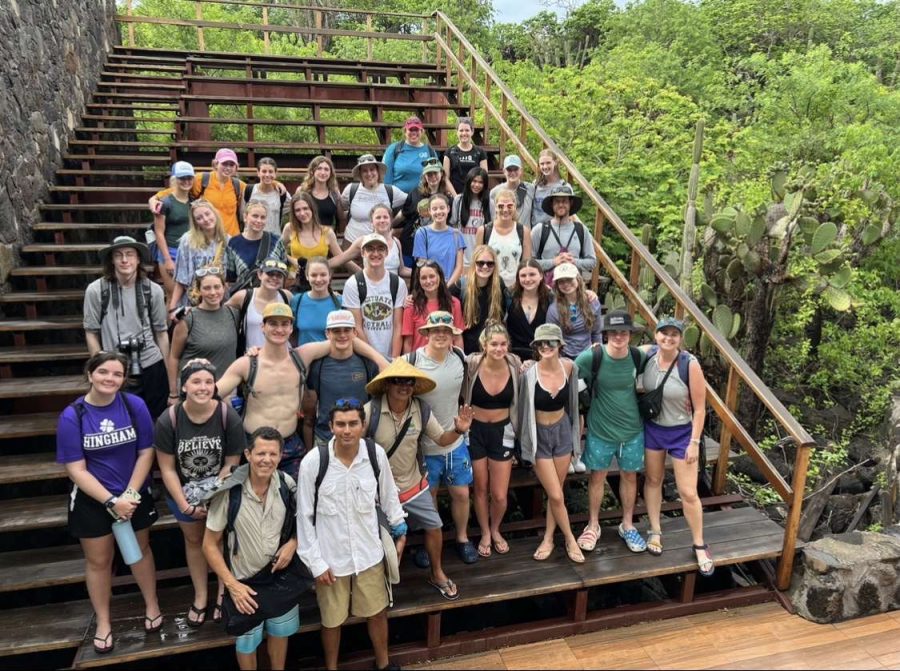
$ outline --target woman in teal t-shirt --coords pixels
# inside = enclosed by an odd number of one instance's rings
[[[342,297],[334,292],[331,287],[332,274],[325,257],[311,257],[306,264],[306,276],[310,286],[308,291],[295,295],[291,301],[291,308],[295,316],[295,330],[298,346],[313,342],[325,341],[325,329],[328,312],[342,308]],[[301,311],[303,316],[301,321]]]

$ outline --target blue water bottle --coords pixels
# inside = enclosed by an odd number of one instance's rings
[[[112,528],[115,539],[124,561],[128,565],[132,565],[142,560],[142,553],[130,520],[126,519],[120,519],[112,524]]]

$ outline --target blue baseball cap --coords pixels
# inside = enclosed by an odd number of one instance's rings
[[[659,331],[667,327],[673,327],[683,334],[685,327],[684,322],[673,317],[666,317],[661,319],[657,322],[656,331]]]
[[[193,167],[189,162],[183,161],[178,161],[172,165],[171,175],[177,178],[186,177],[195,177],[195,172]]]

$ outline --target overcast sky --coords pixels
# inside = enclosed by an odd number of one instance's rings
[[[507,23],[522,21],[531,17],[543,10],[549,8],[542,5],[539,0],[493,0],[493,6],[495,10],[495,21]]]

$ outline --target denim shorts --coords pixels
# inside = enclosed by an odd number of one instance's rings
[[[181,512],[178,508],[173,499],[167,494],[165,497],[168,508],[177,521],[186,523],[205,522],[205,519],[196,519],[188,515]]]
[[[249,631],[237,637],[235,643],[237,654],[253,654],[261,643],[264,637],[264,630],[266,635],[279,638],[286,638],[298,632],[300,627],[299,612],[299,604],[282,615],[265,620]]]
[[[644,470],[644,439],[643,430],[635,436],[624,442],[608,442],[588,432],[584,454],[582,460],[589,471],[606,471],[611,467],[612,457],[616,457],[619,469],[626,472],[638,472]]]
[[[459,446],[446,455],[433,456],[425,454],[425,459],[429,486],[433,489],[439,487],[441,483],[451,486],[467,486],[473,483],[473,473],[467,444],[464,440]]]

